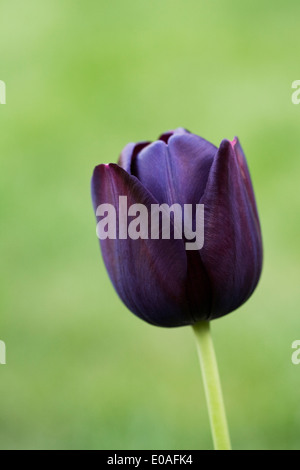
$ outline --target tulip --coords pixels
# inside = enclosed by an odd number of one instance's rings
[[[165,327],[193,325],[200,321],[213,320],[229,313],[241,306],[252,294],[260,277],[262,265],[262,243],[259,219],[252,185],[244,153],[237,138],[232,141],[223,140],[218,148],[202,138],[182,129],[164,133],[157,141],[128,144],[122,152],[118,164],[100,165],[95,168],[92,180],[92,195],[95,211],[100,204],[113,204],[119,216],[118,200],[120,196],[127,196],[128,204],[142,204],[149,209],[154,204],[204,205],[204,245],[200,250],[186,251],[184,239],[141,239],[119,238],[101,240],[101,248],[105,264],[112,282],[121,299],[132,312],[142,319],[154,325]],[[118,222],[120,230],[122,224],[122,216]]]
[[[162,134],[158,141],[129,144],[122,151],[118,164],[100,165],[95,168],[92,180],[92,199],[97,216],[104,215],[103,211],[113,212],[106,217],[112,222],[113,236],[100,237],[101,248],[105,264],[115,289],[127,307],[140,318],[154,325],[168,327],[192,325],[195,333],[215,449],[228,451],[231,447],[218,369],[210,331],[210,321],[225,315],[240,307],[252,294],[259,280],[262,267],[262,241],[259,219],[252,184],[244,153],[237,138],[232,141],[223,140],[218,148],[205,140],[181,128]],[[154,206],[166,204],[181,210],[189,206],[204,207],[204,243],[196,250],[187,249],[185,225],[181,235],[175,213],[170,223],[174,231],[165,239],[160,228],[157,237],[148,237],[145,233],[132,237],[126,236],[130,213],[125,214],[120,206],[125,196],[129,206],[150,209]],[[190,215],[191,228],[197,226],[200,212],[196,211]],[[145,226],[153,219],[145,217]]]

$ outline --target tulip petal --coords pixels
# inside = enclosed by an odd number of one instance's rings
[[[248,194],[249,199],[252,205],[253,212],[256,219],[259,232],[260,230],[260,224],[259,219],[256,202],[250,174],[245,156],[243,150],[237,137],[236,136],[232,143],[233,148],[236,154],[241,171],[242,175]]]
[[[122,167],[127,173],[132,174],[132,166],[137,155],[142,149],[151,143],[152,142],[144,141],[143,142],[135,143],[131,143],[127,144],[121,153],[118,163],[118,165]]]
[[[177,186],[182,204],[195,204],[199,202],[204,192],[206,186],[209,173],[217,148],[212,144],[200,137],[190,133],[181,135],[175,134],[169,139],[168,146],[173,163],[176,168],[176,173],[178,182]]]
[[[176,133],[169,137],[167,145],[162,139],[149,145],[136,156],[135,174],[142,183],[153,195],[160,203],[167,203],[171,205],[175,203],[184,204],[194,204],[198,203],[203,194],[214,155],[216,154],[217,148],[203,139],[185,131],[181,133]]]
[[[189,134],[190,132],[183,128],[177,128],[177,129],[169,131],[166,132],[160,135],[159,140],[161,140],[165,142],[166,143],[168,143],[169,138],[174,135],[183,134]]]
[[[134,240],[129,239],[123,240],[117,237],[116,241],[112,239],[101,240],[101,248],[105,264],[113,284],[119,295],[128,308],[139,317],[152,324],[169,327],[185,325],[193,323],[186,297],[187,260],[183,240],[142,239]],[[149,213],[151,204],[157,204],[156,200],[141,184],[135,177],[131,176],[118,165],[112,164],[108,165],[100,165],[95,169],[92,181],[92,196],[95,210],[100,204],[109,203],[118,209],[118,196],[127,196],[127,206],[138,203],[147,206]]]
[[[204,245],[200,254],[211,283],[213,296],[210,315],[211,319],[217,318],[236,309],[249,298],[258,283],[262,266],[262,246],[260,230],[253,208],[253,204],[248,177],[244,178],[243,171],[246,172],[234,150],[234,145],[224,139],[215,157],[210,171],[206,189],[201,201],[205,208],[205,236]]]

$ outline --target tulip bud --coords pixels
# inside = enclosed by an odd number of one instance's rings
[[[250,176],[244,154],[237,138],[232,141],[223,140],[219,148],[201,138],[181,128],[162,135],[157,141],[128,144],[121,154],[118,164],[100,165],[95,168],[92,180],[92,195],[94,208],[103,233],[105,224],[112,229],[100,241],[104,261],[113,285],[124,303],[137,316],[154,325],[168,327],[191,325],[199,321],[216,319],[238,308],[251,296],[259,280],[262,267],[262,242],[258,214]],[[163,224],[167,219],[170,225],[164,228]],[[100,219],[106,212],[107,220]]]

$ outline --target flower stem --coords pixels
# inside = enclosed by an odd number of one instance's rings
[[[197,348],[203,377],[205,392],[209,415],[211,427],[215,450],[231,450],[231,446],[225,410],[221,386],[216,357],[210,330],[210,323],[207,321],[201,321],[192,326],[196,336]]]

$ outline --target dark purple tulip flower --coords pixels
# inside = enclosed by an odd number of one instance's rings
[[[204,243],[202,249],[190,251],[185,250],[185,240],[172,237],[168,239],[122,239],[118,238],[101,240],[101,248],[105,264],[112,282],[121,299],[134,314],[153,325],[168,327],[191,325],[201,320],[212,320],[227,314],[241,306],[252,294],[258,282],[262,267],[262,243],[259,219],[252,185],[244,153],[237,138],[232,141],[223,140],[219,148],[182,128],[162,135],[157,141],[128,144],[122,152],[118,164],[100,165],[95,168],[92,180],[92,195],[95,211],[100,204],[111,204],[117,207],[118,196],[127,196],[128,205],[141,204],[150,209],[152,204],[203,204],[204,208]]]

